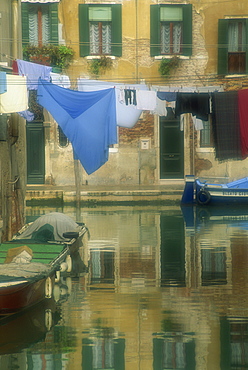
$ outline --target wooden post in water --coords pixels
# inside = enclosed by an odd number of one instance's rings
[[[74,173],[75,177],[76,195],[76,208],[79,209],[80,209],[80,177],[80,165],[79,160],[75,159],[74,160]]]

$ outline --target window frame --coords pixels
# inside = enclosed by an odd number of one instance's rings
[[[41,8],[44,5],[48,6],[49,12],[48,10],[49,16],[49,44],[58,44],[59,37],[58,24],[59,24],[58,19],[58,3],[52,3],[46,4],[48,3],[45,4],[39,4]],[[22,26],[22,43],[24,46],[29,44],[30,43],[29,34],[29,12],[30,6],[34,5],[27,2],[22,2],[21,4]]]
[[[173,55],[192,56],[192,4],[151,4],[150,7],[150,55],[153,57],[159,56],[164,54],[161,54],[161,35],[160,28],[161,30],[160,11],[161,7],[178,7],[182,8],[183,17],[182,24],[182,38],[181,49],[182,49],[180,54],[165,54],[167,55]]]
[[[241,74],[247,74],[248,72],[248,18],[227,18],[223,19],[219,19],[218,22],[218,58],[217,71],[218,75]],[[245,22],[246,32],[246,47],[244,52],[246,57],[245,64],[245,72],[238,73],[229,73],[228,56],[229,55],[228,48],[228,30],[230,21],[236,20],[240,20],[239,19],[243,20]]]
[[[199,149],[213,148],[214,145],[213,140],[212,124],[211,122],[212,118],[210,114],[209,117],[208,121],[202,121],[203,125],[203,130],[200,130],[199,135]],[[203,135],[205,131],[209,132],[209,141],[205,143],[203,143]]]
[[[111,25],[111,56],[115,56],[118,57],[122,56],[122,4],[101,4],[101,7],[111,7],[112,17]],[[79,4],[78,13],[79,11],[79,39],[80,57],[95,56],[92,54],[90,54],[90,47],[89,16],[89,8],[94,7],[99,7],[99,4]],[[103,54],[106,55],[110,55],[110,54]]]

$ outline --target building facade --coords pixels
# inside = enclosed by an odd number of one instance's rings
[[[23,225],[26,176],[25,127],[25,121],[16,113],[4,114],[0,109],[0,203],[0,232],[2,228],[2,238],[7,239],[11,238],[13,232],[16,232],[19,227]],[[0,6],[0,71],[8,74],[12,74],[12,63],[14,59],[22,57],[22,45],[20,36],[21,34],[21,3],[17,0],[7,1],[9,0],[2,0]]]
[[[203,1],[147,1],[143,0],[95,1],[46,1],[22,0],[23,44],[56,43],[71,47],[74,51],[74,61],[63,73],[69,76],[71,89],[78,89],[78,79],[84,84],[94,81],[95,89],[101,88],[101,83],[111,86],[120,85],[125,89],[146,87],[150,91],[185,91],[198,93],[203,92],[238,90],[246,87],[248,62],[246,45],[247,33],[248,6],[246,0],[233,3],[225,2],[225,7],[213,0]],[[246,175],[246,160],[235,161],[231,160],[221,161],[217,159],[212,136],[211,114],[208,121],[203,121],[201,130],[196,130],[191,114],[185,114],[183,128],[180,117],[175,118],[173,111],[173,104],[167,104],[167,116],[160,115],[145,108],[133,128],[118,126],[118,143],[109,149],[109,159],[99,170],[89,175],[80,167],[80,180],[82,184],[107,184],[111,185],[130,184],[160,184],[169,180],[183,180],[185,175],[190,174],[203,177],[221,177],[235,179]],[[32,131],[37,129],[37,125],[27,124],[31,139],[37,149],[39,144],[41,163],[37,163],[38,169],[29,164],[33,157],[31,150],[27,157],[27,173],[28,183],[44,183],[58,185],[67,185],[74,184],[74,171],[72,147],[50,115],[45,113],[40,122],[39,136]]]

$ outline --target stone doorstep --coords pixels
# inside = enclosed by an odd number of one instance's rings
[[[90,191],[84,191],[86,190],[80,192],[80,201],[102,201],[106,202],[115,201],[140,201],[171,200],[177,200],[181,198],[182,194],[182,190],[169,189],[163,190],[154,190],[122,190]],[[64,202],[70,202],[75,201],[76,197],[76,191],[48,190],[28,190],[26,193],[26,200],[29,201],[33,199],[38,200],[60,199]]]

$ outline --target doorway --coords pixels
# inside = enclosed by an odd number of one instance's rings
[[[43,121],[34,121],[26,123],[26,128],[27,150],[27,184],[44,184],[45,176],[45,151],[44,136],[44,132]]]
[[[160,117],[160,179],[180,179],[184,177],[184,132],[180,130],[180,119],[174,117],[174,113],[168,110],[168,115],[165,117]]]

